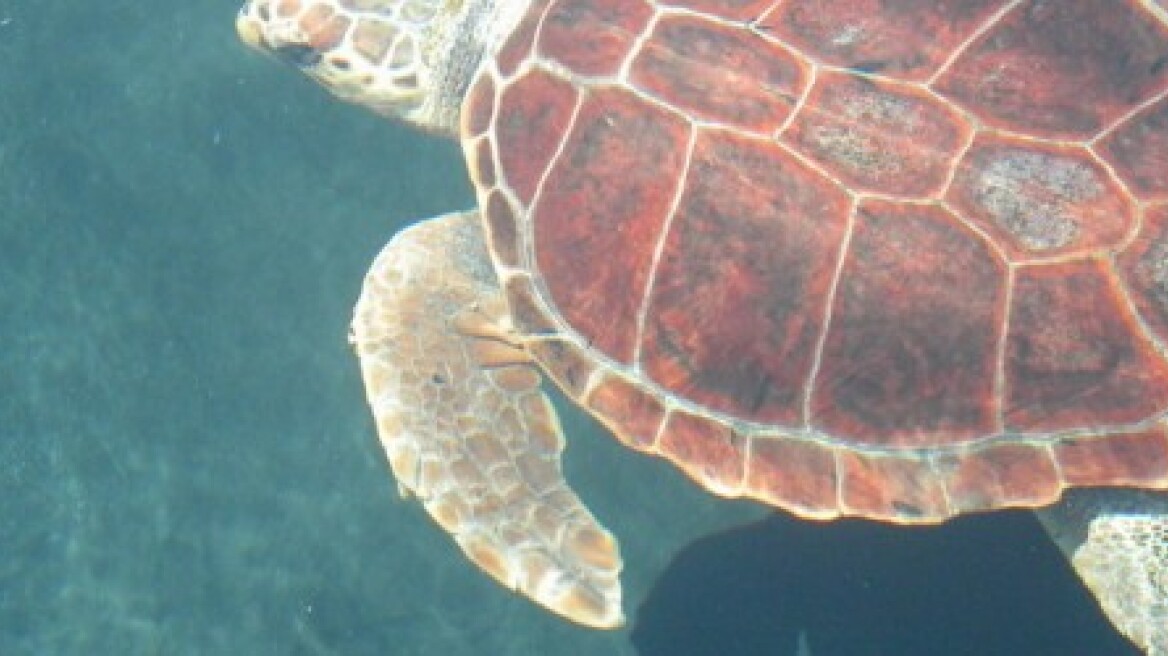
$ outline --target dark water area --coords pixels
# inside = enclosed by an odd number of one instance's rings
[[[623,542],[632,623],[623,631],[600,633],[567,626],[477,573],[415,504],[400,500],[378,447],[346,336],[351,309],[367,265],[388,238],[410,222],[471,205],[458,148],[337,103],[297,75],[242,48],[233,31],[236,1],[42,0],[0,3],[0,656],[183,654],[436,654],[793,654],[800,630],[817,656],[836,654],[1128,654],[1038,528],[1021,515],[978,518],[926,533],[852,523],[824,526],[778,519],[720,534],[763,511],[712,499],[666,465],[625,451],[583,416],[566,410],[569,477]],[[672,553],[712,530],[668,567]]]
[[[643,655],[694,653],[791,654],[801,631],[814,656],[859,655],[1001,654],[1133,656],[1139,652],[1115,633],[1033,517],[1021,511],[963,518],[942,526],[906,529],[853,520],[813,525],[781,515],[702,539],[687,547],[658,581],[638,616],[632,639]]]

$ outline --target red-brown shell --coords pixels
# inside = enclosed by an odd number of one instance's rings
[[[492,247],[519,329],[538,338],[531,349],[557,383],[633,448],[666,456],[712,491],[756,498],[810,516],[860,515],[903,522],[934,521],[966,511],[1050,503],[1069,485],[1168,486],[1168,1],[837,0],[833,2],[726,0],[538,0],[473,86],[464,108],[464,139]]]

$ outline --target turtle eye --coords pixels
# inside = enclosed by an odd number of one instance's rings
[[[279,59],[299,68],[306,68],[314,66],[320,62],[322,58],[321,54],[311,46],[302,44],[286,44],[275,48],[274,53]]]

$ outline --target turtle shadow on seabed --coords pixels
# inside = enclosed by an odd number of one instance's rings
[[[695,541],[678,553],[634,612],[632,642],[642,656],[673,654],[795,654],[800,633],[804,633],[813,656],[1039,654],[1135,655],[1139,653],[1112,629],[1092,597],[1031,515],[1021,511],[964,517],[940,526],[910,529],[854,520],[814,524],[780,514]]]

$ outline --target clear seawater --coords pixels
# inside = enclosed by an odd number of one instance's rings
[[[569,476],[624,543],[630,590],[629,629],[603,634],[569,626],[502,590],[474,571],[414,504],[399,500],[373,435],[345,332],[366,263],[407,222],[471,204],[456,148],[337,103],[293,73],[243,49],[233,34],[234,1],[0,0],[0,649],[0,655],[362,654],[794,654],[797,634],[805,632],[814,656],[947,654],[1108,656],[1133,652],[1108,626],[1034,522],[1023,513],[976,517],[937,529],[901,530],[859,522],[816,525],[778,516],[734,530],[761,510],[708,498],[666,465],[623,451],[581,415],[567,412]]]

